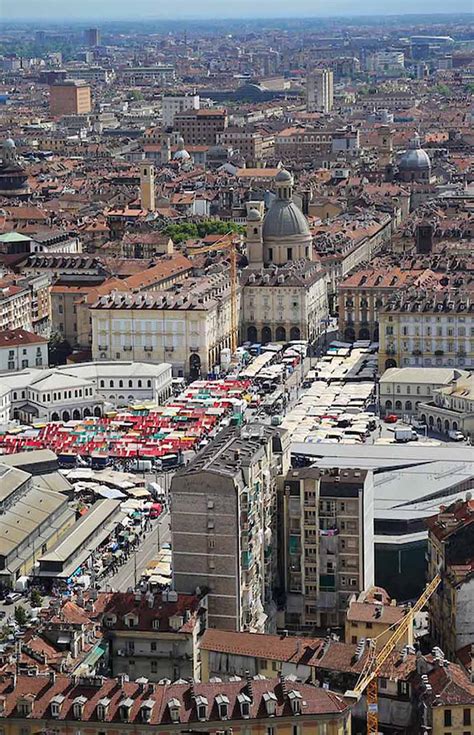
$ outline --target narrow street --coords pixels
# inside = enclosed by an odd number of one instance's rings
[[[135,584],[140,580],[140,576],[151,560],[156,558],[161,547],[165,543],[170,542],[170,533],[169,528],[170,516],[167,511],[161,515],[159,519],[152,521],[152,528],[146,535],[140,544],[136,551],[132,552],[129,558],[118,570],[113,576],[102,580],[101,585],[101,590],[110,590],[126,592],[129,587],[135,588]]]

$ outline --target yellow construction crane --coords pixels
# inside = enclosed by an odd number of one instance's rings
[[[359,700],[365,691],[367,702],[367,735],[378,735],[378,676],[384,664],[396,646],[402,639],[413,624],[415,616],[423,607],[442,581],[439,573],[427,586],[419,598],[400,623],[397,623],[394,632],[378,653],[376,649],[376,640],[372,640],[369,645],[369,656],[354,689],[345,692],[346,697]]]
[[[231,306],[231,349],[233,355],[238,347],[238,324],[237,301],[238,284],[237,265],[237,250],[235,242],[232,240],[223,239],[231,235],[235,235],[235,233],[229,232],[222,239],[212,245],[189,249],[188,255],[192,257],[196,255],[219,251],[228,251],[230,263],[230,284]]]

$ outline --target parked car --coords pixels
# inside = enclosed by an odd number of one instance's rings
[[[464,441],[465,437],[464,437],[463,433],[457,430],[452,430],[448,432],[448,436],[452,441],[456,441],[456,442],[460,441]]]
[[[384,417],[383,421],[386,423],[393,424],[397,422],[399,417],[397,415],[393,414],[388,414]]]
[[[12,592],[7,595],[5,602],[7,604],[12,604],[16,602],[22,598],[22,594],[18,592]]]

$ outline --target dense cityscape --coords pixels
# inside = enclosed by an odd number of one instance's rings
[[[364,735],[474,735],[474,32],[469,13],[342,17],[160,20],[140,14],[127,22],[119,2],[108,20],[49,17],[5,16],[0,34],[0,735]]]

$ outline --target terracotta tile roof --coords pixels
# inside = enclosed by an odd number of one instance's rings
[[[403,618],[405,613],[403,609],[395,605],[382,605],[372,604],[365,602],[354,602],[351,603],[346,615],[348,621],[353,622],[374,622],[390,626]]]
[[[134,614],[138,619],[138,624],[133,626],[133,630],[153,630],[153,621],[160,620],[159,627],[160,632],[173,632],[190,633],[195,625],[195,616],[200,607],[200,599],[194,595],[179,594],[176,602],[162,600],[160,595],[155,596],[154,604],[150,606],[144,594],[138,602],[135,598],[135,593],[100,593],[94,605],[94,615],[109,616],[116,616],[116,621],[113,625],[113,630],[128,630],[129,628],[124,619],[128,614]],[[170,619],[174,616],[184,618],[178,631],[170,625]]]
[[[243,168],[237,170],[236,176],[239,178],[273,178],[277,175],[280,170],[279,168]]]
[[[356,657],[357,646],[352,644],[331,641],[308,663],[318,669],[328,670],[357,675],[364,670],[368,657],[368,648],[365,649],[360,659]],[[380,676],[384,678],[400,679],[407,680],[416,669],[416,655],[411,653],[405,655],[401,652],[395,650],[387,659],[381,670]]]
[[[248,697],[248,682],[243,680],[230,682],[158,685],[136,683],[117,679],[87,678],[58,675],[53,679],[44,674],[32,677],[19,675],[14,686],[12,676],[4,676],[0,684],[0,696],[3,706],[2,720],[16,719],[21,716],[17,707],[19,702],[30,702],[32,709],[27,721],[48,720],[48,727],[52,722],[51,701],[59,702],[58,722],[78,720],[74,712],[74,702],[79,703],[82,709],[79,722],[90,722],[97,726],[97,707],[101,700],[107,700],[104,723],[120,723],[120,705],[128,707],[126,722],[131,723],[144,723],[141,713],[144,706],[151,708],[148,726],[168,724],[172,723],[168,703],[175,700],[178,707],[180,723],[198,723],[195,698],[200,696],[208,700],[207,722],[221,724],[216,697],[224,695],[228,701],[228,720],[243,720],[238,697],[243,694]],[[301,720],[319,715],[347,716],[349,704],[340,696],[327,690],[298,682],[286,681],[286,690],[296,690],[301,696]],[[267,717],[264,696],[271,692],[275,698],[275,717],[293,717],[290,701],[278,679],[266,680],[251,680],[250,716],[246,722]]]
[[[62,624],[89,625],[91,624],[91,619],[83,608],[71,601],[66,601],[62,606],[59,611],[50,618],[48,622],[50,623],[62,625]]]
[[[18,345],[35,344],[47,344],[48,340],[40,335],[19,328],[17,329],[0,331],[0,347],[10,347]]]
[[[474,523],[474,499],[461,503],[454,503],[446,508],[441,508],[439,513],[425,520],[430,532],[441,541],[446,539],[461,529]]]
[[[135,274],[126,278],[123,283],[126,289],[134,290],[143,288],[150,285],[157,284],[161,281],[170,277],[187,271],[192,269],[193,265],[190,260],[178,252],[168,255],[162,256],[156,265],[140,273]]]
[[[441,706],[474,705],[474,685],[467,674],[461,666],[445,661],[442,663],[435,663],[432,669],[427,672],[428,681],[432,688],[429,698],[433,707]],[[415,692],[421,692],[423,688],[422,679],[418,676],[414,683],[414,688]]]
[[[207,650],[257,658],[296,663],[306,662],[319,651],[324,642],[320,637],[315,639],[241,632],[237,632],[213,629],[207,629],[200,640],[200,648]]]

